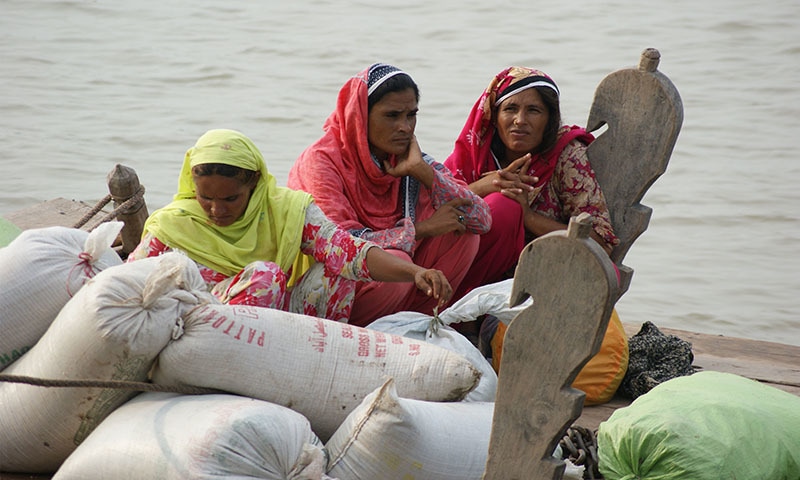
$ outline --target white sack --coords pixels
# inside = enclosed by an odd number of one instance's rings
[[[188,310],[201,303],[213,300],[195,264],[181,254],[171,253],[108,268],[89,281],[64,307],[36,345],[2,373],[47,379],[144,381],[158,352],[168,343],[178,320]],[[15,383],[0,383],[0,466],[7,472],[53,472],[75,448],[109,413],[137,393],[129,390],[90,387],[48,388]]]
[[[391,379],[366,398],[347,418],[326,444],[329,457],[328,476],[344,479],[359,479],[404,480],[408,479],[441,480],[481,480],[485,468],[494,411],[494,402],[431,402],[399,398]]]
[[[494,316],[507,325],[523,310],[533,304],[533,299],[529,298],[512,308],[509,301],[514,279],[508,279],[500,282],[480,286],[472,290],[445,310],[439,316],[443,323],[447,325],[455,323],[475,321],[480,315],[489,314]]]
[[[430,328],[433,317],[422,313],[405,311],[382,317],[370,324],[366,328],[388,333],[403,336],[436,345],[464,356],[482,373],[478,386],[463,399],[467,401],[494,402],[497,386],[497,375],[491,364],[473,344],[469,339],[448,325],[440,325],[435,332]]]
[[[143,393],[112,412],[67,459],[52,480],[161,480],[208,479],[320,480],[325,478],[326,457],[320,441],[302,415],[287,408],[255,399],[225,394],[201,395],[181,395],[169,393]]]
[[[292,408],[308,418],[314,431],[324,442],[345,418],[366,396],[390,377],[395,378],[398,391],[406,397],[438,401],[459,401],[478,384],[480,373],[463,356],[424,342],[314,317],[265,308],[216,304],[197,308],[184,317],[185,335],[171,343],[161,352],[153,377],[154,383],[183,384],[217,389],[267,401]]]
[[[122,222],[107,222],[90,232],[64,227],[51,227],[24,231],[8,245],[0,249],[0,349],[0,371],[14,362],[33,346],[44,333],[66,303],[91,278],[104,269],[123,263],[121,258],[111,247],[122,227]]]

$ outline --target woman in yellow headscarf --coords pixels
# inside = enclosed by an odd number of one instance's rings
[[[250,139],[237,131],[220,129],[207,132],[186,153],[173,202],[154,212],[145,223],[142,242],[129,256],[129,261],[157,255],[170,250],[182,251],[196,262],[211,291],[224,303],[252,305],[292,311],[346,322],[352,305],[356,281],[414,282],[417,287],[443,304],[451,298],[452,290],[442,271],[425,269],[387,253],[372,243],[352,236],[329,221],[307,193],[278,187],[274,178],[268,171],[262,155]]]

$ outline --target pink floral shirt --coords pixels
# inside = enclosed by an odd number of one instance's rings
[[[536,212],[565,224],[569,222],[570,218],[584,212],[588,213],[594,217],[594,231],[611,246],[615,246],[620,242],[613,231],[606,202],[586,154],[586,145],[574,139],[564,150],[560,156],[554,170],[553,176],[539,193],[531,192],[534,197],[531,202],[532,209]]]
[[[371,281],[366,261],[367,250],[377,245],[366,240],[354,237],[329,220],[317,205],[313,203],[307,208],[300,249],[304,254],[312,256],[323,268],[312,275],[306,275],[295,287],[292,296],[301,299],[297,311],[307,314],[337,320],[346,320],[350,313],[356,281]],[[198,268],[209,289],[224,303],[254,305],[285,310],[289,308],[289,293],[286,282],[292,272],[282,272],[276,264],[267,261],[249,265],[232,278],[198,263]],[[146,232],[140,245],[128,256],[128,261],[159,255],[172,249],[150,233]]]

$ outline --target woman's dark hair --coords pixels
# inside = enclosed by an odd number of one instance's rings
[[[206,163],[192,167],[192,175],[199,177],[213,175],[218,175],[231,178],[235,178],[245,185],[249,184],[257,178],[258,171],[245,169],[231,165],[216,163]]]
[[[389,93],[403,91],[410,88],[414,91],[417,103],[419,100],[419,90],[417,85],[410,76],[404,73],[400,73],[389,78],[384,82],[368,96],[368,112],[371,111],[372,107],[381,100],[382,97]]]
[[[542,100],[548,110],[549,117],[543,133],[542,141],[538,147],[536,147],[532,153],[536,154],[540,154],[548,151],[555,146],[558,138],[558,131],[561,126],[561,121],[559,97],[557,93],[551,88],[547,87],[532,87],[539,93]],[[493,152],[503,152],[505,148],[499,136],[495,133],[493,136],[491,148]]]
[[[557,134],[561,124],[560,105],[558,93],[548,87],[534,87],[540,95],[543,102],[549,110],[549,118],[543,134],[542,142],[536,153],[546,152],[555,146],[557,139]]]

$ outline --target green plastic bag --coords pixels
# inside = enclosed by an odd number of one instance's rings
[[[606,480],[669,480],[676,479],[800,480],[800,397],[737,375],[707,371],[668,380],[635,400],[630,406],[615,411],[607,421],[600,424],[598,431],[598,468]]]
[[[19,235],[21,231],[18,227],[7,220],[1,217],[0,218],[0,248],[6,246]]]

